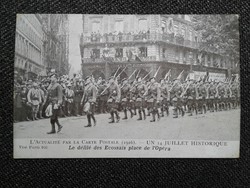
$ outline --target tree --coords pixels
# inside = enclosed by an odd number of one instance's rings
[[[202,43],[201,41],[200,51],[208,51],[217,53],[228,56],[238,62],[239,60],[239,22],[238,20],[239,16],[237,15],[193,15],[192,20],[194,24],[194,29],[200,33],[201,33],[201,37]]]

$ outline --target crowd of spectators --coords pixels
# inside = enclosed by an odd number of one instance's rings
[[[24,81],[16,72],[15,76],[14,93],[14,122],[27,121],[34,121],[39,119],[48,118],[46,114],[46,109],[48,105],[47,96],[48,93],[47,90],[50,84],[50,80],[48,76],[48,78],[40,78],[32,80],[28,80]],[[83,93],[84,85],[84,81],[75,74],[72,79],[67,75],[63,75],[58,79],[58,83],[62,86],[63,92],[63,102],[60,115],[63,117],[70,116],[78,116],[83,115],[80,104],[81,98]]]

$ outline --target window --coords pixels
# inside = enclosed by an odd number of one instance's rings
[[[147,47],[140,47],[139,50],[139,57],[147,57]]]
[[[147,19],[140,19],[138,24],[139,30],[140,31],[147,31],[148,30]]]
[[[165,52],[166,54],[166,49],[164,47],[162,50],[162,57],[165,58],[166,57]]]
[[[115,21],[115,31],[119,33],[120,31],[122,33],[124,29],[123,26],[123,21]]]
[[[99,30],[100,32],[100,22],[93,22],[92,25],[92,32],[96,32],[96,34]]]
[[[91,58],[100,58],[100,49],[93,49],[92,52],[91,56],[93,57]]]
[[[115,57],[118,58],[124,57],[123,56],[123,49],[121,48],[117,48],[115,53]]]

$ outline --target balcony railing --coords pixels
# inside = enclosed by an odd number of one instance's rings
[[[83,59],[84,63],[100,63],[105,61],[104,58],[85,58]],[[109,57],[107,61],[112,62],[124,62],[128,61],[128,58],[126,57]],[[156,56],[148,56],[146,57],[137,57],[143,62],[156,61]]]
[[[192,48],[197,48],[199,47],[199,43],[194,41],[186,40],[182,37],[175,36],[170,34],[162,34],[156,33],[150,34],[144,33],[146,34],[126,34],[110,35],[106,35],[86,36],[81,36],[80,44],[83,45],[90,44],[107,43],[111,43],[130,42],[150,42],[154,41],[155,42],[157,41],[164,42],[176,45],[181,46]]]

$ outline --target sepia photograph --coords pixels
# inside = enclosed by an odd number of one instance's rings
[[[13,125],[14,153],[14,158],[78,158],[119,157],[146,158],[150,157],[161,158],[238,158],[240,145],[240,64],[239,15],[231,14],[197,14],[193,15],[175,14],[130,14],[16,14],[16,21],[14,72],[14,121]]]

